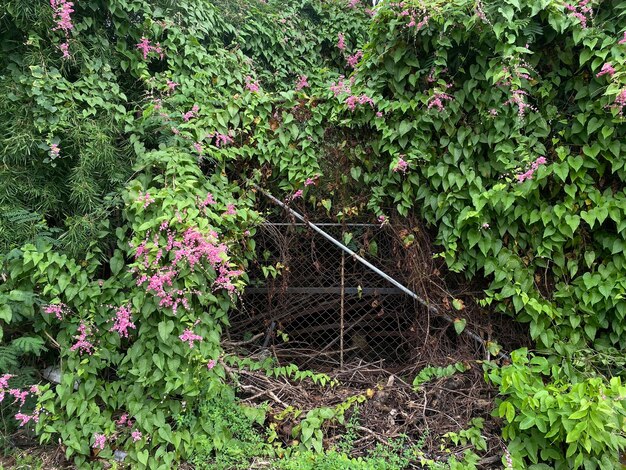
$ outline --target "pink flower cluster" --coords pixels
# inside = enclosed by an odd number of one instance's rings
[[[246,85],[246,89],[253,93],[259,92],[260,88],[259,82],[254,80],[251,76],[247,76],[245,79]]]
[[[135,324],[131,321],[131,316],[132,312],[130,306],[130,305],[118,307],[115,313],[114,323],[109,331],[116,331],[122,337],[128,337],[128,329],[134,329],[136,328]]]
[[[310,86],[308,82],[308,77],[305,75],[300,75],[296,84],[295,91],[299,91]]]
[[[203,209],[207,207],[209,205],[213,205],[217,203],[214,199],[213,195],[209,192],[204,200],[199,203],[198,206]]]
[[[214,368],[216,364],[216,361],[212,359],[208,361],[206,365],[207,365],[207,369],[210,370]]]
[[[225,288],[230,291],[234,290],[230,281],[231,277],[241,274],[237,271],[230,271],[227,267],[227,245],[218,242],[218,235],[212,230],[207,236],[194,228],[189,228],[183,232],[181,240],[176,238],[177,233],[170,229],[168,224],[164,222],[159,229],[160,233],[166,231],[167,242],[164,247],[160,243],[159,234],[155,234],[152,238],[148,232],[145,240],[136,248],[135,257],[137,264],[131,271],[139,275],[136,282],[138,286],[147,283],[146,289],[154,294],[159,300],[159,306],[171,308],[175,314],[181,304],[185,309],[189,308],[188,300],[186,296],[189,292],[172,287],[183,265],[187,265],[193,270],[198,263],[207,262],[219,275],[215,282],[215,288]],[[202,208],[215,203],[211,195],[207,195],[207,199],[199,204]],[[170,253],[170,261],[163,266],[162,262],[166,253]],[[151,261],[149,243],[156,252],[155,258]],[[236,213],[234,205],[230,204],[226,213]]]
[[[133,442],[136,442],[142,439],[142,434],[139,430],[135,429],[131,434],[131,436],[133,440]]]
[[[194,105],[191,110],[183,114],[182,117],[184,122],[188,122],[189,121],[196,116],[199,110],[199,106],[195,104]]]
[[[199,335],[195,334],[191,329],[188,328],[184,330],[184,332],[179,337],[180,340],[184,342],[188,342],[190,349],[193,348],[195,340],[196,341],[201,341],[204,339]]]
[[[345,37],[343,33],[339,33],[338,36],[337,48],[342,51],[344,51],[346,48],[345,41]]]
[[[239,276],[243,274],[243,271],[239,270],[231,270],[227,267],[223,265],[219,267],[218,276],[215,281],[215,288],[222,288],[226,290],[231,294],[235,293],[236,286],[232,283],[232,279]]]
[[[536,108],[526,102],[525,97],[529,95],[526,91],[518,89],[511,92],[511,97],[503,104],[506,105],[511,104],[517,106],[518,110],[518,118],[523,119],[526,114],[527,110],[536,111]]]
[[[352,95],[345,99],[345,104],[351,111],[355,111],[357,105],[370,104],[371,107],[375,107],[374,102],[371,98],[364,94],[359,95]]]
[[[400,156],[396,164],[393,169],[393,172],[400,172],[404,173],[407,171],[408,167],[408,162],[403,159],[403,156]]]
[[[71,15],[74,11],[73,9],[74,3],[66,0],[50,0],[50,4],[53,10],[53,17],[56,24],[54,31],[59,30],[63,30],[65,37],[65,42],[58,46],[64,56],[61,56],[65,59],[70,58],[69,49],[69,31],[73,29],[74,25],[72,22]]]
[[[58,158],[60,155],[60,148],[58,145],[58,144],[53,143],[51,144],[50,145],[50,149],[49,153],[51,158]]]
[[[92,333],[88,329],[86,324],[81,321],[77,330],[78,334],[74,336],[75,342],[70,349],[70,351],[78,351],[81,356],[84,352],[90,355],[93,353],[94,346],[87,338]]]
[[[601,71],[597,73],[596,77],[600,77],[607,74],[611,77],[616,73],[616,72],[615,68],[608,62],[602,65]]]
[[[532,162],[531,166],[526,172],[516,175],[516,179],[521,183],[527,180],[531,180],[534,174],[538,169],[541,165],[545,165],[548,161],[542,156],[537,158],[534,162]]]
[[[137,197],[137,201],[142,202],[143,204],[143,209],[147,208],[150,204],[155,202],[155,200],[149,193],[149,192],[144,193],[146,194],[141,194]]]
[[[288,201],[292,201],[301,198],[303,195],[303,191],[304,190],[300,189],[296,191],[288,198]]]
[[[233,138],[229,135],[216,132],[215,133],[211,135],[215,138],[215,144],[217,147],[221,147],[230,144],[234,143],[234,142]]]
[[[102,450],[106,447],[105,446],[107,439],[105,435],[99,433],[95,433],[94,436],[94,442],[92,446],[93,449],[97,449]]]
[[[350,78],[349,82],[345,82],[345,78],[342,74],[339,78],[338,82],[334,83],[330,86],[330,90],[333,92],[335,97],[343,93],[351,94],[351,86],[354,81],[354,77]]]
[[[198,154],[201,155],[202,155],[204,150],[202,144],[198,142],[194,142],[193,145],[193,147]]]
[[[235,206],[234,204],[228,204],[227,206],[227,210],[222,214],[224,215],[236,215],[236,211]]]
[[[49,304],[43,307],[42,306],[42,311],[46,314],[50,315],[54,314],[58,320],[63,320],[63,313],[68,313],[68,309],[66,305],[62,303],[57,304]]]
[[[348,6],[351,8],[355,8],[360,2],[360,0],[349,0],[348,2]]]
[[[153,46],[148,38],[142,37],[140,43],[136,44],[136,48],[142,52],[143,58],[145,60],[147,59],[150,53],[154,52],[162,59],[164,58],[164,54],[161,46],[159,42],[158,42]]]
[[[316,176],[312,178],[307,178],[304,183],[304,185],[305,187],[313,185],[315,185],[319,176],[318,174],[317,176]]]
[[[167,83],[168,90],[170,93],[174,91],[179,85],[179,84],[175,82],[168,79],[167,80],[166,85]]]
[[[454,98],[450,95],[446,93],[438,92],[429,98],[427,107],[428,109],[437,108],[438,111],[443,111],[445,106],[444,105],[444,101],[452,101]]]
[[[574,5],[568,3],[564,7],[569,11],[571,15],[579,20],[583,28],[587,28],[587,23],[593,15],[593,10],[589,4],[591,0],[583,0]]]
[[[132,427],[133,423],[132,419],[130,419],[128,413],[125,413],[121,415],[119,419],[115,421],[116,425],[120,426],[124,426],[125,425],[129,427]]]
[[[20,428],[31,421],[38,422],[41,409],[38,404],[31,415],[22,412],[22,408],[25,404],[27,399],[31,394],[36,395],[40,393],[37,385],[33,385],[23,390],[16,388],[9,388],[8,381],[15,376],[11,374],[5,374],[0,377],[0,403],[3,401],[7,393],[14,398],[13,404],[18,404],[19,410],[14,416],[14,417],[19,423]]]
[[[417,31],[418,31],[428,24],[429,16],[425,16],[418,22],[416,22],[415,16],[411,16],[410,21],[407,25],[408,28],[413,27],[415,27]]]
[[[616,97],[613,106],[619,109],[619,115],[622,116],[623,114],[624,107],[626,107],[626,88],[620,91]]]
[[[355,68],[358,63],[363,56],[363,52],[360,50],[354,54],[348,57],[347,60],[347,65],[352,68]]]

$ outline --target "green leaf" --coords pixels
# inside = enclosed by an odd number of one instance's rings
[[[454,320],[454,326],[456,333],[460,335],[464,330],[466,326],[466,319],[462,319],[458,318]]]
[[[11,321],[12,317],[12,311],[10,307],[10,306],[5,304],[5,305],[0,306],[0,319],[4,320],[7,324]]]
[[[170,335],[173,330],[175,326],[174,322],[172,320],[169,320],[165,321],[159,322],[158,327],[158,332],[161,339],[164,342],[168,340]]]
[[[122,269],[124,265],[124,260],[122,254],[120,250],[116,250],[114,255],[110,260],[110,264],[111,272],[114,276],[119,274]]]

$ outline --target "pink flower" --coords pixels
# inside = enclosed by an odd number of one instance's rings
[[[72,351],[78,350],[81,355],[84,353],[91,355],[93,353],[94,345],[89,341],[87,339],[89,333],[86,324],[83,322],[81,322],[78,328],[78,334],[73,337],[76,339],[76,343],[69,349]]]
[[[155,202],[155,199],[147,192],[144,194],[140,194],[137,199],[138,200],[136,201],[143,202],[143,207],[144,209],[148,207],[151,204]]]
[[[207,369],[210,370],[215,367],[216,363],[216,361],[212,359],[208,361],[207,365]]]
[[[236,213],[235,207],[234,204],[229,204],[227,205],[227,209],[224,214],[225,215],[235,215]]]
[[[489,224],[485,222],[486,223],[484,223],[480,226],[484,229],[489,229],[490,227],[490,225]]]
[[[393,169],[393,172],[400,172],[404,173],[407,171],[408,167],[408,162],[407,162],[400,156],[396,164]]]
[[[194,105],[191,110],[183,114],[183,121],[187,122],[192,118],[196,117],[197,112],[199,111],[199,107],[198,105]]]
[[[351,8],[355,8],[358,3],[361,1],[359,0],[349,0],[348,5]]]
[[[338,41],[337,45],[338,49],[342,51],[346,49],[345,41],[345,37],[343,33],[339,33],[338,36]]]
[[[66,34],[74,28],[71,18],[71,14],[74,12],[73,7],[73,3],[66,0],[50,0],[50,4],[53,10],[54,20],[57,26],[52,30],[63,30]]]
[[[60,154],[60,149],[58,145],[58,144],[53,143],[51,144],[50,145],[50,151],[49,151],[51,159],[52,158],[58,158]]]
[[[291,196],[290,200],[295,200],[301,198],[303,194],[303,190],[301,189],[294,192],[295,193]]]
[[[590,0],[582,0],[575,5],[569,4],[565,4],[565,8],[569,11],[571,15],[580,21],[582,27],[585,28],[587,27],[587,22],[593,15],[593,9],[589,6]]]
[[[307,178],[304,183],[305,188],[307,186],[315,185],[317,180],[319,177],[320,176],[316,176],[313,178]]]
[[[107,440],[105,434],[95,433],[94,436],[94,442],[91,448],[103,450],[105,446]]]
[[[623,110],[625,106],[626,108],[626,88],[620,91],[616,97],[613,106],[619,108],[619,112],[620,116],[623,115]]]
[[[133,442],[136,442],[142,439],[142,433],[138,430],[134,430],[131,434],[131,436],[133,440]]]
[[[67,307],[62,303],[60,304],[50,304],[41,308],[43,312],[50,315],[54,314],[58,320],[63,320],[63,313],[67,312]],[[2,388],[1,383],[0,384],[0,388]]]
[[[128,337],[128,329],[134,329],[136,328],[135,324],[131,321],[131,310],[130,306],[120,306],[116,311],[116,316],[114,320],[114,324],[109,331],[116,331],[122,337]]]
[[[172,92],[179,86],[179,84],[175,82],[168,79],[167,80],[167,86],[169,91]]]
[[[371,107],[374,107],[374,101],[370,98],[364,94],[360,95],[361,96],[353,95],[346,98],[345,103],[350,110],[354,111],[358,103],[359,104],[370,104]]]
[[[444,93],[436,93],[431,97],[429,99],[427,108],[431,110],[434,106],[440,112],[444,110],[444,101],[450,101],[454,99],[451,95]]]
[[[505,105],[510,104],[516,105],[518,108],[518,118],[523,119],[526,113],[527,109],[535,111],[537,109],[526,102],[524,97],[528,95],[528,93],[522,90],[513,90],[511,96],[511,98],[504,103]]]
[[[14,399],[13,403],[16,404],[14,403],[20,402],[20,409],[25,403],[26,399],[29,395],[29,391],[26,390],[22,391],[19,389],[12,389],[8,390],[8,392]]]
[[[258,81],[254,81],[251,76],[247,76],[245,79],[246,83],[246,87],[250,92],[255,93],[259,91],[260,90],[260,86]]]
[[[146,37],[142,37],[141,42],[136,45],[137,49],[141,51],[143,55],[144,60],[145,60],[149,57],[148,56],[152,49],[150,42]]]
[[[384,215],[380,215],[378,218],[378,222],[382,225],[384,225],[388,220],[386,216]]]
[[[298,81],[296,84],[295,91],[299,91],[310,86],[307,80],[307,76],[306,75],[303,75],[299,76]]]
[[[205,201],[200,202],[199,205],[200,208],[204,208],[210,205],[216,204],[216,202],[213,197],[213,195],[209,192],[204,200]]]
[[[226,134],[218,133],[214,133],[215,139],[215,145],[218,147],[234,143],[234,142],[233,138]]]
[[[196,152],[200,155],[204,154],[203,153],[203,149],[202,145],[198,142],[195,142],[193,145],[194,148]]]
[[[19,426],[21,427],[31,421],[35,422],[39,422],[39,417],[41,409],[38,405],[34,411],[33,411],[32,415],[25,414],[20,411],[14,415],[15,419],[20,422]]]
[[[13,374],[5,374],[1,376],[0,377],[0,389],[7,389],[8,387],[8,380],[16,376],[12,375]]]
[[[190,349],[193,348],[195,340],[196,341],[202,341],[203,339],[202,337],[196,334],[191,330],[190,329],[186,329],[178,338],[184,342],[188,342]]]
[[[71,57],[69,51],[69,42],[66,41],[66,42],[61,43],[58,47],[59,49],[62,53],[62,57],[63,59],[67,59]]]
[[[345,84],[343,74],[341,77],[340,75],[338,82],[336,83],[331,84],[330,89],[334,94],[335,97],[342,93],[351,93],[351,87],[350,83],[346,83]]]
[[[618,44],[623,45],[621,44],[626,44],[626,30],[623,35],[623,38],[620,40],[619,40]]]
[[[537,158],[533,163],[532,161],[531,167],[526,172],[516,175],[516,178],[520,184],[521,183],[527,180],[531,180],[534,174],[538,169],[540,165],[544,165],[548,162],[545,157],[542,156]]]
[[[596,77],[600,77],[606,74],[607,74],[612,77],[615,73],[616,71],[613,66],[609,63],[605,63],[602,67],[600,72],[597,73]]]
[[[355,68],[358,63],[363,56],[363,52],[360,50],[355,53],[355,54],[348,57],[347,60],[347,65],[352,68]]]
[[[127,413],[124,413],[124,414],[120,416],[120,418],[116,421],[115,422],[117,425],[122,426],[126,424],[128,420],[128,416],[129,417]]]
[[[379,112],[376,113],[376,117],[381,118],[383,117],[383,113],[379,111]]]

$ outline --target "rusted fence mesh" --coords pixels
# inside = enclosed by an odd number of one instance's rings
[[[258,260],[249,272],[251,282],[242,299],[240,311],[231,318],[230,335],[238,339],[260,336],[259,342],[271,348],[277,359],[316,369],[336,368],[359,358],[368,363],[379,362],[382,367],[393,368],[415,361],[424,349],[434,347],[433,341],[457,342],[454,336],[432,336],[433,330],[448,328],[444,321],[433,317],[426,309],[389,282],[357,261],[304,224],[291,222],[267,222],[260,227],[255,238]],[[429,245],[424,246],[424,236],[417,227],[400,229],[390,224],[346,224],[320,223],[320,228],[394,278],[409,285],[430,302],[433,291],[442,300],[444,291],[438,293],[432,279],[437,277]],[[433,305],[441,303],[433,298]]]

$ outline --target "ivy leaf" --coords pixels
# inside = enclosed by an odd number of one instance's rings
[[[115,275],[119,274],[122,269],[124,265],[124,261],[120,250],[116,250],[113,257],[111,258],[110,263],[111,272],[114,276]]]
[[[160,338],[164,341],[167,341],[169,337],[175,326],[173,321],[171,320],[167,320],[169,321],[163,321],[158,324],[158,330]]]
[[[11,321],[12,317],[12,311],[10,307],[11,306],[4,304],[6,305],[1,306],[0,309],[0,319],[4,320],[7,324]]]
[[[457,334],[460,335],[464,330],[466,326],[466,319],[462,319],[458,318],[454,320],[454,327]]]
[[[463,301],[459,299],[454,299],[452,302],[452,304],[455,309],[455,310],[460,311],[464,309],[465,307]]]

